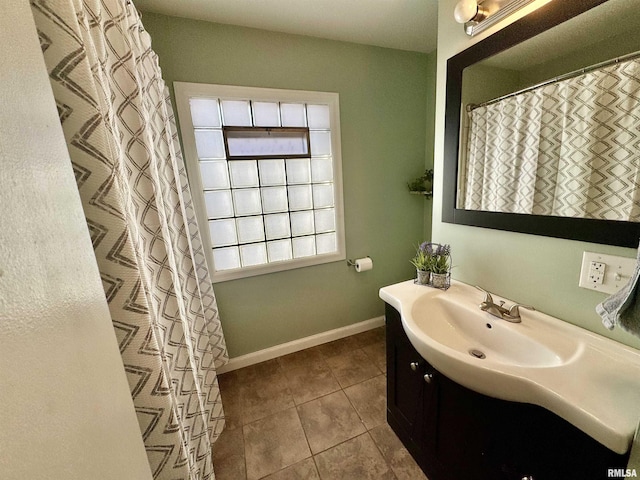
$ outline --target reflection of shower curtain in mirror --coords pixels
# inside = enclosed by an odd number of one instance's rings
[[[168,93],[155,55],[132,2],[124,0],[30,0],[85,214],[149,461],[154,479],[213,480],[212,445],[225,425],[215,369],[227,362],[227,353],[179,147]],[[102,372],[86,372],[97,376]]]
[[[475,108],[469,114],[469,132],[462,185],[465,209],[504,212],[640,222],[640,58],[613,64]]]

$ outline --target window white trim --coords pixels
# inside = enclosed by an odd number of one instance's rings
[[[174,87],[177,111],[183,143],[186,164],[196,213],[200,225],[202,240],[206,249],[206,258],[214,283],[281,271],[339,261],[346,260],[341,154],[339,97],[337,93],[288,90],[179,82],[174,82]],[[333,187],[335,216],[336,252],[255,266],[228,270],[216,271],[213,256],[213,251],[208,228],[208,218],[205,207],[203,182],[201,176],[189,101],[192,98],[220,98],[226,100],[247,100],[265,102],[324,104],[329,106],[330,114],[332,159],[333,163]]]

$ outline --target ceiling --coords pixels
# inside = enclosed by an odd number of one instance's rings
[[[136,7],[143,12],[147,11],[168,15],[294,34],[298,34],[383,47],[428,53],[436,49],[437,33],[437,0],[177,0],[134,0]]]

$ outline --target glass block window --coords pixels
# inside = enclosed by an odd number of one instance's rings
[[[338,94],[194,84],[176,82],[174,86],[191,190],[198,215],[204,242],[208,249],[208,260],[214,281],[221,281],[345,259],[343,222],[338,99]]]

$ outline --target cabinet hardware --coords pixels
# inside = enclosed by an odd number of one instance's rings
[[[419,367],[419,362],[412,362],[411,361],[410,366],[413,371],[417,371]]]
[[[432,373],[428,373],[424,375],[424,379],[427,384],[431,384],[433,378],[433,374]]]

